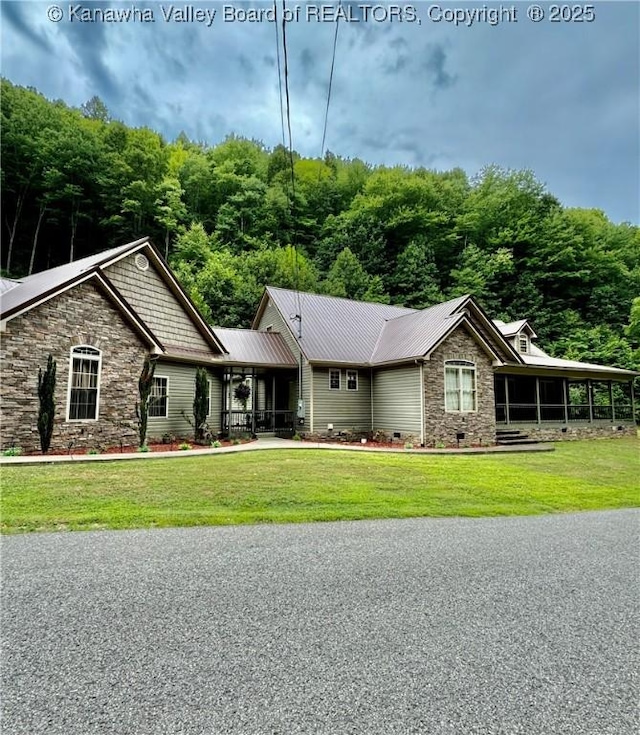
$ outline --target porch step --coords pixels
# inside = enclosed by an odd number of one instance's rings
[[[527,434],[517,430],[498,430],[496,433],[496,443],[499,445],[509,446],[522,445],[530,445],[539,443],[538,440],[529,438]]]

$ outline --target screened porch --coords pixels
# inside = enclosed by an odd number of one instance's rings
[[[224,370],[221,426],[224,435],[233,435],[246,434],[255,435],[274,434],[278,436],[290,436],[294,433],[295,407],[297,384],[295,370],[278,370],[259,368],[237,368],[229,367]]]
[[[497,425],[556,423],[569,424],[573,422],[589,423],[631,421],[634,415],[632,381],[569,378],[565,377],[497,374],[495,380],[496,421]]]

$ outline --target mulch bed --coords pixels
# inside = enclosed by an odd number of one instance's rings
[[[138,452],[137,446],[111,446],[97,452],[99,454],[151,454],[168,452],[173,451],[179,451],[181,444],[188,443],[191,450],[203,450],[212,448],[209,444],[205,445],[199,445],[192,442],[174,442],[172,443],[148,443],[149,452]],[[57,449],[53,450],[49,450],[45,456],[53,456],[72,455],[77,456],[82,455],[95,454],[91,447],[73,447],[69,450]],[[237,442],[226,440],[219,440],[221,447],[227,447],[232,446],[238,443],[244,444],[254,440],[241,439]],[[38,451],[23,453],[22,456],[44,456]]]

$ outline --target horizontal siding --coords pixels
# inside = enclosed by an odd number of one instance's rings
[[[398,432],[418,437],[421,435],[421,388],[420,369],[417,364],[403,367],[385,369],[375,371],[373,377],[373,402],[374,406],[373,425],[373,431],[383,431],[389,433]]]
[[[139,270],[134,263],[135,254],[113,264],[105,270],[107,276],[163,344],[200,349],[211,349],[195,326],[191,318],[164,282],[151,263],[146,271]]]
[[[358,370],[358,391],[347,391],[346,370],[341,368],[340,390],[331,390],[329,386],[329,368],[315,368],[313,370],[313,431],[319,433],[326,433],[328,424],[333,424],[333,431],[346,431],[367,432],[371,431],[371,391],[370,372],[368,368]]]
[[[168,418],[149,417],[148,434],[149,439],[161,438],[163,434],[169,433],[182,438],[193,438],[194,428],[185,418],[182,414],[183,410],[193,424],[193,404],[195,392],[195,382],[196,368],[193,366],[159,361],[156,367],[155,376],[168,378]],[[221,414],[222,382],[220,376],[212,371],[208,371],[211,382],[211,411],[207,422],[212,433],[217,434],[221,429]]]
[[[271,300],[269,299],[258,325],[258,329],[263,330],[268,326],[272,326],[272,331],[280,333],[297,361],[300,359],[300,350],[296,341],[282,317],[280,313]],[[311,431],[311,413],[312,409],[311,400],[311,369],[307,361],[303,357],[302,382],[302,392],[306,409],[304,422],[296,425],[299,431]],[[292,409],[296,411],[297,405],[297,384],[296,387],[296,395],[292,397]]]

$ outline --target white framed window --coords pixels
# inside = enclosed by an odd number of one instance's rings
[[[154,376],[148,404],[148,414],[149,418],[168,418],[168,377],[164,376]]]
[[[329,386],[330,390],[340,390],[341,386],[341,371],[338,369],[329,369]]]
[[[68,387],[67,408],[67,421],[94,421],[98,419],[101,366],[102,354],[100,350],[89,345],[80,345],[71,349]]]
[[[346,370],[346,382],[348,391],[358,391],[358,370]]]
[[[519,352],[524,354],[528,353],[529,349],[529,340],[527,334],[519,334],[518,337],[518,346]]]
[[[445,363],[445,411],[450,412],[473,412],[477,410],[476,382],[476,368],[474,363],[461,360],[450,360]]]

